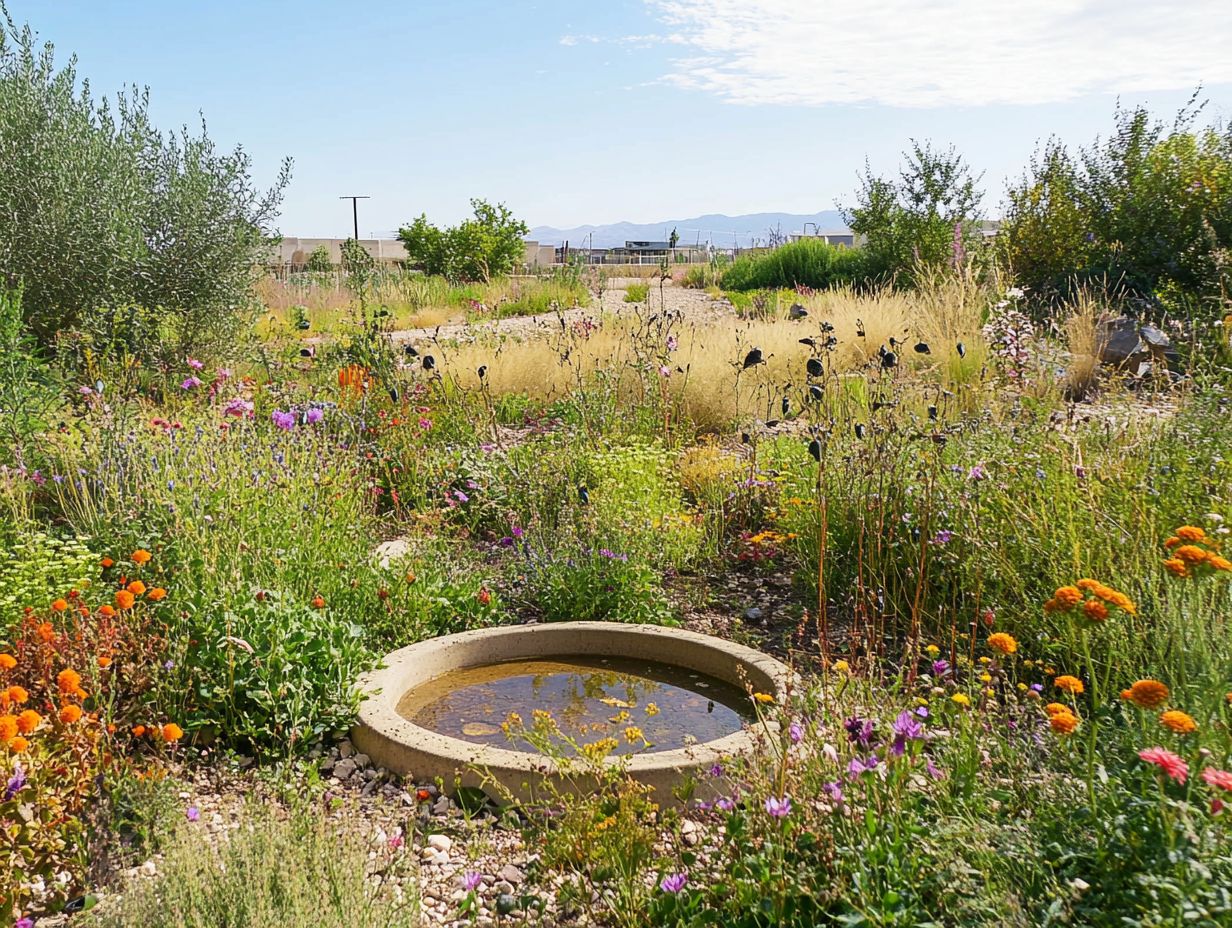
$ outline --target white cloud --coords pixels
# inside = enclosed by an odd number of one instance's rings
[[[773,0],[645,0],[670,31],[663,39],[695,49],[694,55],[674,60],[665,80],[680,87],[713,93],[732,103],[806,105],[873,103],[906,107],[1049,103],[1091,93],[1136,93],[1232,82],[1232,18],[1222,0]]]

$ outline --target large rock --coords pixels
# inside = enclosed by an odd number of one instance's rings
[[[1174,365],[1179,361],[1179,357],[1167,336],[1159,329],[1150,325],[1141,325],[1133,319],[1122,316],[1101,321],[1098,325],[1097,336],[1101,363],[1128,371],[1136,375],[1141,375],[1149,371],[1156,364],[1165,367]]]

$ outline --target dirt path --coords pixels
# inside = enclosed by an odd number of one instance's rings
[[[662,300],[657,286],[653,283],[646,303],[624,303],[626,291],[623,287],[614,287],[604,291],[601,303],[531,316],[516,316],[487,321],[458,323],[396,331],[390,334],[395,343],[416,343],[436,341],[470,342],[485,336],[532,338],[569,325],[578,319],[600,315],[630,315],[649,305],[652,311],[665,307],[668,312],[677,312],[690,319],[731,314],[731,305],[725,300],[715,300],[705,291],[683,288],[668,284],[662,289]]]

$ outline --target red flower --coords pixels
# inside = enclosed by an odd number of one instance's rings
[[[1178,755],[1161,747],[1155,747],[1140,751],[1138,756],[1144,761],[1155,765],[1170,778],[1181,784],[1185,783],[1188,777],[1189,771],[1187,763]]]
[[[1232,792],[1232,773],[1212,768],[1207,768],[1202,771],[1201,778],[1209,785],[1221,789],[1225,791]]]

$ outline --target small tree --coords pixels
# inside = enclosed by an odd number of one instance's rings
[[[328,247],[324,245],[319,245],[309,255],[306,262],[306,270],[311,273],[328,273],[332,271],[333,265]]]
[[[511,211],[502,203],[494,206],[481,199],[472,199],[471,204],[475,216],[457,226],[441,229],[432,225],[423,214],[398,233],[412,261],[429,274],[438,274],[457,280],[485,281],[513,270],[524,254],[523,238],[530,230],[524,222],[514,218]]]
[[[863,237],[871,271],[898,276],[909,281],[917,264],[937,265],[954,258],[957,243],[965,248],[978,239],[977,223],[981,194],[977,188],[979,176],[973,177],[963,158],[952,147],[941,152],[913,140],[911,151],[904,153],[907,162],[896,179],[878,177],[866,166],[856,206],[843,212],[845,221],[855,234]]]

